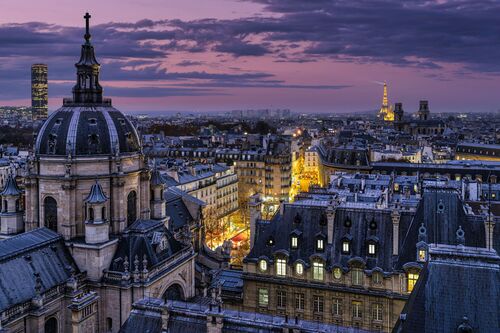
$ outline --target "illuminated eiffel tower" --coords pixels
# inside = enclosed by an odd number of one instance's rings
[[[388,100],[387,85],[388,84],[384,83],[383,94],[383,98],[382,105],[379,112],[379,116],[380,118],[385,120],[386,121],[394,121],[394,114],[392,106],[390,105],[389,104]]]

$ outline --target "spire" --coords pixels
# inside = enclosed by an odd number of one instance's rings
[[[101,104],[103,101],[102,94],[103,90],[99,83],[99,75],[100,65],[96,59],[93,46],[90,42],[91,37],[90,30],[90,21],[91,15],[88,12],[84,17],[86,25],[86,31],[84,36],[85,42],[82,46],[80,60],[74,65],[77,69],[77,82],[73,89],[73,99],[72,103],[79,104]]]
[[[85,39],[87,44],[91,43],[90,42],[91,36],[90,34],[89,21],[91,17],[91,15],[87,12],[84,18],[86,21],[86,34],[84,36]]]

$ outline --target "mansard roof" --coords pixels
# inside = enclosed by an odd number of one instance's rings
[[[458,327],[463,324],[471,327],[473,332],[498,332],[500,325],[500,266],[500,258],[495,251],[481,248],[452,245],[430,244],[429,249],[430,260],[425,266],[409,299],[402,312],[404,321],[399,320],[392,332],[396,333],[423,332],[459,332]],[[464,315],[468,320],[468,324],[464,324]]]
[[[320,256],[326,260],[326,266],[328,270],[335,266],[340,266],[348,269],[350,260],[354,258],[361,258],[367,269],[379,268],[387,272],[392,270],[393,265],[392,248],[392,228],[391,209],[378,209],[338,207],[335,215],[332,244],[325,244],[325,251],[318,251],[316,247],[317,237],[328,235],[328,226],[325,222],[327,205],[303,205],[299,203],[285,204],[283,214],[278,214],[270,221],[261,221],[257,226],[255,243],[245,260],[257,260],[262,257],[274,258],[275,254],[283,250],[290,254],[288,260],[291,264],[299,259],[310,265],[312,258]],[[290,236],[293,232],[294,236],[300,233],[297,250],[291,247]],[[377,247],[375,255],[368,255],[368,246],[370,242],[375,242]],[[342,252],[342,243],[345,239],[350,242],[350,252],[346,254]],[[401,217],[402,223],[409,223],[412,214],[403,214]],[[273,239],[274,245],[269,245],[269,239]],[[345,221],[350,221],[350,225]]]
[[[28,232],[0,241],[0,308],[1,312],[15,305],[30,301],[36,294],[36,275],[40,277],[41,294],[55,287],[66,283],[73,273],[79,273],[79,270],[73,259],[65,247],[62,236],[46,228],[41,228]]]
[[[416,245],[418,242],[419,228],[423,225],[426,230],[426,243],[435,243],[455,245],[459,244],[456,233],[460,227],[465,233],[464,237],[465,239],[464,245],[475,247],[483,247],[486,245],[484,224],[482,220],[466,214],[463,203],[458,192],[454,189],[448,188],[426,187],[424,190],[422,199],[421,199],[414,217],[405,233],[401,235],[400,239],[402,240],[400,254],[397,267],[401,267],[408,262],[415,261],[416,257]]]
[[[140,264],[141,271],[143,267],[143,259],[147,260],[148,269],[163,262],[183,250],[182,244],[176,240],[170,232],[161,221],[151,220],[137,220],[123,232],[110,267],[110,271],[116,271],[125,272],[124,262],[126,257],[129,264],[129,271],[135,270],[134,262],[137,258]]]

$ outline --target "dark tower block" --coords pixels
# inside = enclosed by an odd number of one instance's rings
[[[48,80],[47,76],[48,72],[48,68],[46,64],[33,64],[31,67],[31,86],[32,108],[32,116],[34,120],[46,120],[48,113]]]
[[[428,120],[429,118],[429,114],[430,112],[428,104],[428,101],[424,100],[422,100],[421,102],[420,100],[420,105],[418,113],[418,119],[421,120]]]

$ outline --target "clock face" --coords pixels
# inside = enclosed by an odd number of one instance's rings
[[[342,273],[340,268],[336,267],[338,268],[334,268],[333,273],[334,278],[338,280],[342,277]]]

